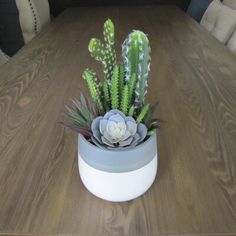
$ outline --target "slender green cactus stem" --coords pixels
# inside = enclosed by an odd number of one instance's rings
[[[124,88],[122,96],[121,107],[122,112],[126,115],[128,114],[129,102],[129,89],[128,85],[125,85]]]
[[[111,108],[110,95],[109,86],[107,81],[104,81],[102,86],[103,94],[103,104],[106,111],[109,111]]]
[[[154,129],[149,131],[148,131],[147,135],[150,136],[154,135],[156,133],[156,129]]]
[[[122,95],[124,86],[124,69],[123,65],[119,65],[119,90],[120,96]],[[120,101],[122,98],[120,97]]]
[[[104,111],[103,105],[101,100],[101,96],[100,87],[97,76],[96,75],[92,70],[86,69],[83,74],[83,78],[86,80],[88,87],[90,95],[92,99],[95,103],[100,112],[103,113]]]
[[[106,98],[101,99],[103,100],[103,106],[106,112],[110,110],[110,106],[109,105],[105,99]]]
[[[130,116],[134,116],[135,108],[135,107],[136,106],[132,105],[129,110],[128,115]]]
[[[150,104],[147,104],[143,106],[140,113],[137,118],[136,121],[137,123],[141,123],[147,114],[150,108]]]
[[[103,94],[104,98],[108,105],[109,103],[110,105],[110,95],[109,86],[107,81],[104,81],[103,84]]]
[[[133,100],[135,93],[135,88],[137,80],[137,78],[136,74],[133,74],[131,77],[131,79],[129,85],[129,97],[131,102],[133,102]]]
[[[114,68],[112,77],[111,86],[111,101],[112,109],[118,109],[119,107],[119,67],[116,65]]]

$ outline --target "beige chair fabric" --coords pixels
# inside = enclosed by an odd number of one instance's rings
[[[233,9],[223,4],[218,0],[214,0],[210,5],[204,15],[202,19],[201,24],[202,25],[214,36],[221,42],[225,44],[226,44],[229,39],[236,28],[236,10]]]
[[[220,41],[225,44],[229,39],[234,31],[236,27],[236,10],[234,10],[226,6],[222,5],[221,9],[219,10],[217,19],[215,27],[212,31],[213,36],[214,36]]]
[[[0,48],[0,65],[2,65],[6,63],[9,59],[9,58]]]
[[[236,9],[236,0],[224,0],[223,3],[225,5],[231,8]]]
[[[236,55],[236,30],[235,30],[232,36],[229,41],[228,40],[227,46],[230,50],[231,51]]]
[[[40,32],[44,26],[46,26],[50,21],[50,13],[48,0],[16,0],[16,4],[19,12],[19,18],[23,36],[25,44],[26,43],[27,43],[34,38],[36,34]]]
[[[211,32],[214,28],[216,24],[218,12],[220,8],[221,4],[220,0],[214,0],[208,7],[203,16],[200,23],[203,27],[207,29],[207,31]]]

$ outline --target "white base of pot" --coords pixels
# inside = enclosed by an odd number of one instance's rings
[[[79,154],[79,170],[82,181],[86,188],[92,193],[96,196],[105,200],[116,202],[128,201],[138,197],[147,191],[150,187],[154,181],[156,176],[158,160],[156,155],[153,160],[143,167],[139,169],[132,171],[128,172],[116,173],[102,171],[92,167],[85,162]]]

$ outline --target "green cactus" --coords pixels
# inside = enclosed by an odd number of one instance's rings
[[[112,74],[116,59],[116,56],[114,46],[114,26],[111,20],[109,18],[104,24],[104,29],[103,33],[104,37],[104,43],[103,43],[98,39],[94,38],[90,40],[88,48],[90,52],[92,57],[101,62],[102,62],[104,75],[106,80],[111,80]]]
[[[103,104],[106,111],[109,111],[111,108],[110,93],[110,91],[108,81],[104,81],[102,85],[103,97],[102,95],[103,99]]]
[[[105,100],[108,105],[110,105],[110,95],[109,86],[107,81],[104,81],[103,84],[103,95]]]
[[[101,113],[104,113],[104,110],[103,105],[101,99],[101,97],[100,84],[96,75],[93,71],[89,69],[85,69],[84,74],[83,72],[83,77],[86,81],[88,86],[89,92],[92,99],[97,106],[97,107]]]
[[[104,52],[103,47],[104,49],[104,45],[101,41],[101,40],[94,38],[92,38],[89,43],[88,49],[89,49],[91,56],[97,60],[102,62],[102,61],[104,57]]]
[[[103,106],[106,112],[110,110],[110,106],[109,105],[103,96],[102,100]]]
[[[135,106],[133,105],[131,106],[130,106],[128,114],[130,116],[134,116],[135,108]]]
[[[122,95],[121,107],[121,111],[126,115],[128,114],[129,104],[129,88],[127,84],[124,86],[124,87]]]
[[[151,129],[153,130],[148,131],[147,135],[150,136],[154,135],[156,133],[156,129]]]
[[[112,109],[118,109],[119,107],[119,68],[116,64],[113,71],[113,72],[111,84],[111,101]]]
[[[150,49],[149,42],[147,36],[143,32],[139,31],[134,31],[128,35],[122,46],[122,55],[124,66],[125,75],[125,79],[126,83],[129,83],[133,74],[137,75],[137,81],[135,89],[135,104],[137,108],[141,108],[144,103],[144,99],[147,92],[147,85],[148,73],[150,69]]]
[[[119,65],[119,90],[120,96],[122,96],[124,84],[124,69],[123,65]],[[123,97],[120,97],[120,101],[122,98]]]
[[[137,78],[136,74],[133,74],[131,77],[131,79],[129,83],[129,97],[131,102],[133,102],[133,100],[135,93],[135,88],[137,80]]]
[[[103,30],[104,39],[105,43],[109,45],[114,45],[115,42],[114,37],[114,26],[113,22],[109,19],[107,19],[104,24],[104,32]]]
[[[141,123],[147,114],[150,108],[150,104],[147,104],[143,106],[140,113],[137,118],[136,121],[137,123]]]

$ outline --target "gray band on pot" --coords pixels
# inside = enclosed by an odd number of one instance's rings
[[[79,135],[78,140],[78,146],[79,144],[78,150],[79,154],[84,161],[89,165],[97,169],[102,171],[119,173],[120,172],[127,172],[131,171],[136,170],[148,164],[154,158],[157,153],[157,148],[156,135],[151,136],[150,138],[143,143],[131,149],[115,151],[107,150],[103,150],[94,145],[90,143],[81,135]]]

